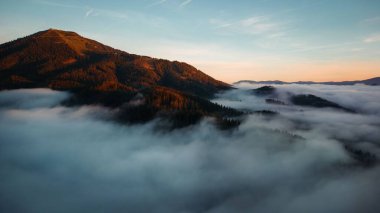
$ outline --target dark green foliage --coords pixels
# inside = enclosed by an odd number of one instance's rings
[[[171,114],[164,118],[169,121],[170,129],[182,128],[185,127],[196,124],[202,119],[204,115],[200,112],[194,111],[179,111]]]
[[[228,130],[235,129],[239,127],[241,123],[241,120],[237,119],[221,118],[217,118],[216,122],[217,126],[220,130]]]
[[[139,106],[130,106],[122,107],[117,115],[116,119],[120,122],[123,123],[131,124],[140,123],[145,123],[154,119],[159,109],[156,108],[149,105],[143,105]]]
[[[335,103],[321,98],[310,94],[306,95],[296,95],[292,97],[291,98],[291,102],[296,105],[305,106],[307,106],[319,108],[323,108],[327,107],[339,109],[349,112],[354,112],[353,110],[343,107],[338,104]]]
[[[80,91],[74,91],[72,96],[67,100],[62,104],[64,104],[69,106],[78,105],[102,105],[108,107],[112,107],[112,108],[121,106],[125,103],[131,100],[135,94],[135,92],[117,91],[105,91],[103,92],[95,90],[82,90]]]
[[[378,161],[377,157],[374,155],[368,152],[358,149],[354,148],[354,146],[348,145],[344,145],[345,150],[357,161],[363,166],[368,167],[374,166]]]
[[[273,116],[278,115],[278,113],[273,111],[267,110],[258,110],[260,111],[255,111],[254,114],[257,114],[267,116]]]
[[[341,107],[337,104],[327,100],[321,98],[313,95],[308,94],[310,95],[296,95],[291,98],[292,103],[296,105],[306,106],[321,107],[328,107],[339,108]]]
[[[276,90],[276,88],[272,86],[265,86],[255,89],[252,90],[255,95],[264,96],[268,95],[272,95]]]
[[[284,102],[277,99],[266,99],[266,101],[265,99],[266,103],[270,104],[281,105],[286,105]]]
[[[130,99],[131,102],[125,102],[117,116],[122,123],[143,123],[151,120],[155,118],[160,118],[164,124],[160,126],[169,129],[174,129],[196,124],[205,116],[215,117],[219,119],[226,117],[242,116],[242,112],[216,104],[202,98],[167,88],[161,87],[155,87],[139,91],[139,105],[131,104],[136,99],[134,98]],[[224,126],[231,125],[231,123]]]

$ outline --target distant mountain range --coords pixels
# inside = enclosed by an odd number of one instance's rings
[[[228,84],[214,79],[186,63],[165,60],[131,54],[113,48],[83,37],[74,32],[49,29],[0,45],[0,90],[24,88],[48,88],[59,90],[69,91],[75,95],[65,103],[70,105],[87,104],[99,104],[109,107],[121,107],[118,119],[124,122],[144,122],[161,115],[174,123],[175,127],[188,125],[197,122],[202,116],[211,116],[216,117],[222,122],[225,116],[239,115],[238,111],[215,104],[208,100],[217,92],[233,88]]]
[[[233,83],[236,84],[242,83],[259,84],[315,84],[334,85],[350,85],[361,84],[373,86],[379,86],[380,84],[380,77],[376,77],[374,78],[373,78],[365,80],[350,81],[334,82],[333,81],[327,82],[319,82],[307,81],[287,82],[275,80],[273,81],[261,81],[243,80]]]

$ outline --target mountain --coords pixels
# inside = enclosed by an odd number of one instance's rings
[[[102,44],[96,41],[82,37],[76,33],[53,29],[49,29],[0,45],[0,90],[24,88],[38,88],[42,87],[73,92],[74,96],[65,103],[70,105],[83,104],[99,104],[111,107],[123,107],[124,112],[140,109],[141,116],[128,119],[132,122],[150,120],[162,111],[169,112],[176,112],[171,114],[176,116],[181,113],[194,114],[201,116],[215,116],[221,119],[226,115],[233,115],[240,114],[235,110],[226,108],[207,101],[216,93],[222,90],[232,89],[230,85],[214,79],[186,63],[165,60],[131,54]],[[137,99],[141,99],[139,104],[135,104]],[[124,120],[129,116],[122,116]]]
[[[334,82],[333,81],[327,82],[319,82],[307,81],[287,82],[275,80],[273,81],[259,81],[243,80],[233,83],[236,84],[242,83],[259,84],[315,84],[334,85],[349,85],[362,84],[372,86],[380,86],[380,77],[376,77],[374,78],[373,78],[365,80],[350,81]]]
[[[380,85],[380,77],[375,77],[377,78],[373,78],[365,80],[360,81],[357,83],[360,83],[368,85]]]
[[[173,88],[185,92],[204,97],[210,97],[220,89],[229,89],[229,85],[214,79],[188,64],[130,54],[107,46],[93,40],[81,37],[77,33],[51,29],[0,45],[0,89],[5,89],[25,87],[46,87],[64,90],[75,90],[90,87],[102,90],[112,90],[119,89],[132,91],[157,85]]]

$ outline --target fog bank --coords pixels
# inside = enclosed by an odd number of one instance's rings
[[[258,113],[249,114],[237,130],[230,132],[218,131],[206,117],[200,124],[166,133],[154,131],[156,120],[146,124],[129,126],[119,124],[109,119],[114,113],[103,107],[87,106],[70,108],[59,105],[70,94],[44,89],[18,90],[0,92],[0,209],[4,212],[203,212],[301,212],[371,212],[376,213],[380,208],[379,198],[380,192],[380,169],[378,165],[364,166],[344,148],[345,144],[380,157],[380,92],[378,87],[360,86],[307,86],[291,85],[277,86],[277,97],[288,105],[267,104],[264,97],[253,96],[249,89],[260,87],[255,85],[238,85],[238,89],[219,95],[215,102],[248,111],[271,110],[278,112],[278,116],[268,116]],[[313,94],[354,109],[359,113],[349,113],[337,110],[301,107],[288,104],[288,94],[305,94]]]

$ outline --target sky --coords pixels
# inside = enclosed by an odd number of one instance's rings
[[[0,44],[43,30],[51,28],[74,31],[84,36],[130,53],[186,62],[219,80],[231,83],[240,80],[273,80],[296,81],[302,80],[325,81],[360,80],[380,76],[380,1],[374,0],[231,0],[119,0],[106,1],[93,0],[0,0]]]

